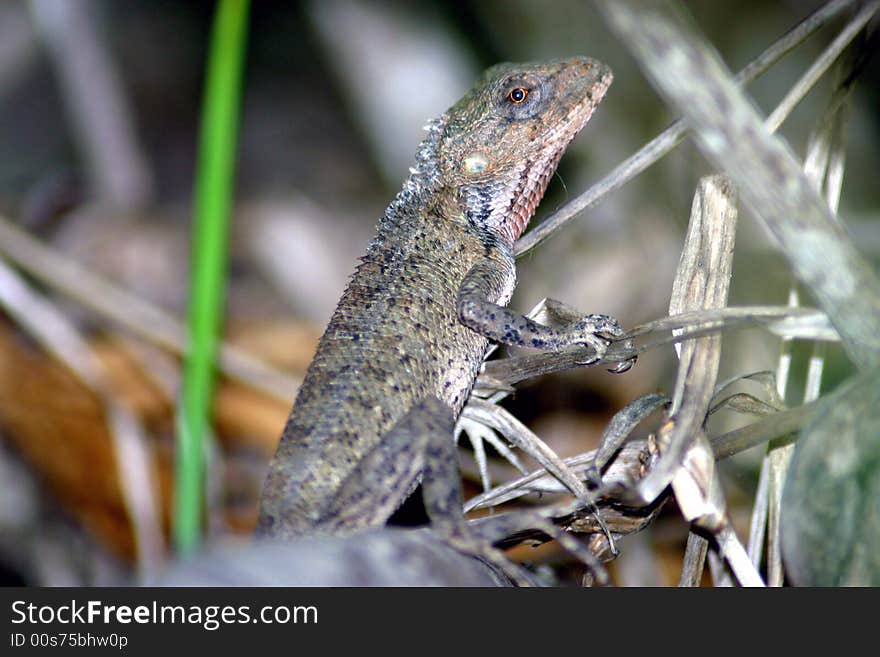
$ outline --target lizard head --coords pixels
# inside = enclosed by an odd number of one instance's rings
[[[438,150],[442,179],[457,189],[467,220],[494,231],[511,246],[527,226],[566,147],[584,126],[603,97],[612,80],[610,68],[595,60],[582,57],[534,64],[500,64],[488,69],[474,87],[447,112],[445,126]]]

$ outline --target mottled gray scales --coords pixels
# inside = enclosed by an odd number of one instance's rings
[[[419,148],[411,176],[387,209],[328,326],[305,377],[269,471],[261,502],[260,533],[290,537],[318,533],[346,534],[383,524],[423,476],[426,508],[433,523],[465,545],[457,467],[452,439],[453,425],[470,392],[490,339],[555,349],[581,342],[597,349],[605,344],[591,323],[583,323],[568,330],[545,327],[505,309],[516,282],[512,246],[527,225],[567,145],[587,122],[611,82],[611,71],[601,63],[583,57],[538,64],[503,64],[489,69],[467,95],[427,127],[428,135]],[[597,331],[610,338],[615,330]]]

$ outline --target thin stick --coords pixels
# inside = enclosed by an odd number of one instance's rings
[[[806,285],[832,321],[852,362],[864,370],[880,365],[880,282],[870,262],[864,257],[803,174],[802,167],[784,141],[770,134],[752,103],[737,86],[715,50],[695,28],[679,2],[639,2],[602,0],[599,4],[614,29],[633,52],[641,66],[663,97],[686,115],[695,128],[695,140],[702,153],[732,179],[743,198],[775,238],[799,280]],[[866,5],[860,16],[880,6],[876,1]]]
[[[876,1],[866,4],[858,14],[851,20],[790,90],[767,119],[766,124],[771,132],[775,132],[787,116],[806,94],[837,59],[843,51],[871,19],[880,5]]]
[[[112,58],[101,37],[99,25],[94,16],[97,2],[67,2],[60,0],[30,0],[31,12],[58,79],[74,135],[89,170],[93,189],[99,199],[117,206],[136,207],[150,201],[154,184],[145,153],[137,138],[133,116]]]
[[[124,505],[129,516],[137,550],[137,563],[140,574],[145,577],[156,571],[163,560],[165,548],[157,499],[157,488],[149,468],[152,458],[142,427],[130,410],[120,404],[107,377],[104,367],[91,348],[65,316],[57,308],[31,288],[4,261],[0,260],[0,305],[51,354],[92,390],[100,401],[110,435],[118,469],[117,475]]]
[[[811,134],[803,169],[818,193],[823,193],[835,218],[836,218],[842,183],[842,170],[845,156],[847,113],[858,61],[854,48],[850,49],[847,56],[840,59],[835,71],[836,87],[826,110]],[[771,443],[770,448],[762,466],[762,477],[766,469],[768,481],[767,512],[767,579],[770,586],[781,587],[785,578],[782,562],[781,523],[783,486],[786,480],[794,450],[794,444],[775,445]],[[803,402],[808,403],[819,398],[824,362],[825,346],[820,342],[814,342],[813,351],[809,359]],[[781,363],[791,359],[790,345],[783,342]],[[797,303],[797,290],[793,287],[789,297]],[[823,55],[820,59],[827,68],[832,60]],[[815,64],[809,73],[815,77]],[[785,386],[785,378],[780,378],[780,385]]]
[[[688,536],[685,553],[684,561],[678,587],[698,587],[701,581],[705,562],[708,551],[708,540],[691,531]]]
[[[4,217],[0,215],[0,253],[27,273],[76,301],[93,312],[123,327],[135,335],[177,354],[183,354],[186,349],[184,328],[178,320],[168,313],[92,272],[78,263],[36,240]],[[237,348],[222,342],[219,348],[219,367],[224,374],[272,397],[287,402],[292,399],[300,383],[298,378],[286,375]]]
[[[515,257],[521,257],[539,245],[570,220],[624,185],[675,148],[684,138],[688,130],[683,119],[678,119],[662,133],[650,141],[582,194],[573,199],[519,239],[515,246]],[[836,0],[826,4],[804,20],[775,42],[738,73],[735,79],[739,84],[747,84],[761,76],[788,53],[807,39],[829,20],[852,4],[855,0]]]

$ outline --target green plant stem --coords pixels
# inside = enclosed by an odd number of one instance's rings
[[[178,410],[174,531],[175,546],[179,552],[189,553],[199,545],[203,512],[205,436],[208,432],[215,371],[215,360],[222,317],[227,259],[227,236],[234,175],[234,161],[239,115],[241,81],[244,57],[249,0],[219,0],[213,23],[202,112],[194,205],[193,243],[188,316],[188,348],[185,360],[181,403]]]

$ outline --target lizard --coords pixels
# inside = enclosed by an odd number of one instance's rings
[[[491,341],[543,350],[559,350],[582,344],[594,350],[596,362],[622,330],[611,316],[586,314],[558,328],[539,323],[507,308],[516,280],[513,245],[528,224],[566,148],[591,117],[612,82],[611,68],[593,58],[579,57],[539,63],[500,64],[488,69],[465,96],[427,126],[408,179],[381,218],[375,235],[342,296],[308,368],[270,466],[262,494],[257,535],[286,538],[315,534],[347,535],[383,525],[421,480],[423,501],[432,526],[451,536],[462,536],[461,485],[453,436],[455,424],[478,374]],[[549,300],[548,308],[572,319],[561,304]]]

